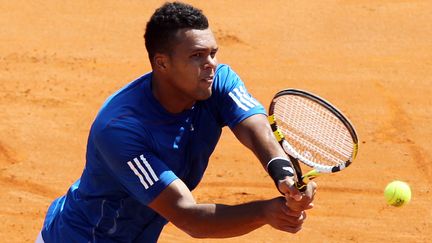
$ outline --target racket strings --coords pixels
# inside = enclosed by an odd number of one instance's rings
[[[337,151],[332,150],[328,146],[324,146],[323,144],[312,139],[304,139],[304,136],[300,135],[292,130],[294,129],[285,130],[281,129],[284,134],[286,138],[290,143],[297,151],[301,151],[300,155],[309,160],[315,163],[320,164],[333,166],[345,163],[347,156],[343,156],[342,154],[338,154]]]
[[[354,144],[351,135],[343,123],[331,112],[319,104],[306,98],[299,96],[282,96],[277,99],[274,109],[275,118],[279,128],[285,135],[287,140],[294,146],[297,151],[301,151],[301,155],[316,163],[328,165],[336,165],[345,163],[352,155],[353,148]]]

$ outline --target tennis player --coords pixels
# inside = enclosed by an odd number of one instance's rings
[[[306,217],[305,210],[312,208],[316,184],[310,183],[305,194],[301,194],[293,185],[293,174],[289,161],[272,134],[263,106],[249,94],[242,80],[229,66],[216,63],[218,47],[207,20],[202,11],[184,3],[175,2],[165,4],[156,10],[148,22],[144,36],[152,71],[131,82],[108,98],[100,110],[91,128],[87,144],[86,164],[80,179],[71,186],[65,195],[55,200],[49,207],[38,242],[156,242],[165,224],[169,221],[192,237],[201,238],[222,238],[242,235],[267,224],[286,232],[295,233],[300,230]],[[277,189],[285,196],[259,201],[254,201],[237,205],[205,204],[196,202],[191,192],[201,180],[211,155],[221,135],[221,128],[227,125],[242,144],[251,149],[276,183]]]

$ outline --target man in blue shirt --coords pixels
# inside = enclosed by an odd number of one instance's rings
[[[291,165],[272,134],[263,106],[250,95],[238,75],[228,65],[218,65],[216,59],[218,47],[207,20],[200,10],[186,4],[176,2],[165,4],[154,13],[147,24],[145,42],[153,72],[146,74],[125,86],[107,100],[99,112],[91,128],[88,140],[85,168],[80,179],[71,186],[66,195],[55,200],[48,210],[41,234],[44,242],[156,242],[164,225],[169,221],[192,236],[202,238],[221,238],[241,235],[267,224],[277,229],[293,233],[299,231],[305,218],[305,210],[311,208],[316,185],[310,182],[306,194],[301,194],[293,185],[293,171],[281,169]],[[264,167],[278,172],[271,175],[283,197],[235,205],[203,204],[196,202],[191,193],[200,181],[224,126],[229,126],[240,142],[253,151]]]

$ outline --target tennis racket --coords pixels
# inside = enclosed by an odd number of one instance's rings
[[[305,91],[294,89],[287,89],[279,92],[274,96],[269,108],[269,121],[275,137],[289,157],[295,171],[295,186],[301,191],[305,191],[307,183],[322,173],[332,173],[340,171],[344,169],[350,165],[357,154],[358,148],[358,140],[356,132],[350,121],[336,108],[331,104],[325,100],[315,95]],[[313,169],[303,174],[300,166],[299,161]]]

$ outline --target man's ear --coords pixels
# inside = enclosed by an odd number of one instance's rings
[[[155,53],[154,60],[155,68],[159,70],[159,71],[163,71],[166,70],[168,63],[168,57],[166,55],[157,53],[156,55]]]

